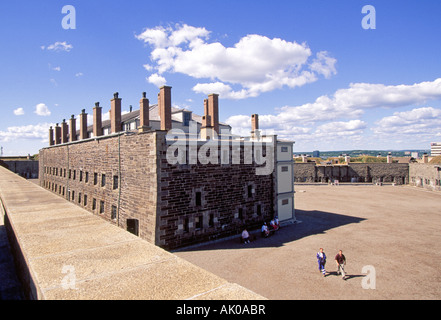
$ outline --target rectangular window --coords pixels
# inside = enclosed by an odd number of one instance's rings
[[[117,216],[117,207],[113,205],[112,204],[111,211],[111,218],[112,220],[116,220]]]
[[[214,227],[214,214],[210,214],[209,219],[209,227]]]
[[[251,198],[253,195],[253,189],[252,185],[248,185],[248,198]]]
[[[184,232],[187,232],[185,233],[189,232],[189,219],[187,216],[184,221]]]
[[[116,176],[113,176],[113,190],[119,189],[118,188],[118,176],[114,175]]]
[[[102,174],[101,179],[101,187],[105,187],[106,181],[106,175],[104,174]]]
[[[92,209],[93,211],[96,210],[96,200],[97,199],[93,198],[92,205]]]
[[[282,205],[288,205],[289,204],[289,200],[287,199],[283,199],[282,201]]]
[[[96,173],[94,173],[94,185],[97,185],[98,181],[98,174]]]
[[[75,191],[72,191],[72,201],[76,200],[75,199]]]
[[[82,195],[80,192],[78,195],[78,203],[81,204],[82,196]]]
[[[89,173],[87,172],[85,172],[85,183],[88,183],[89,177]]]
[[[195,228],[198,229],[202,229],[203,227],[203,217],[202,215],[195,218]]]
[[[258,212],[256,212],[258,216],[261,216],[262,214],[262,207],[259,203],[259,205],[257,205],[257,210],[256,211]]]
[[[102,214],[104,213],[104,201],[100,201],[100,208],[99,213]]]
[[[81,171],[79,171],[79,181],[82,182],[83,176],[83,172]]]
[[[83,202],[84,206],[87,206],[87,195],[84,195],[83,201],[84,200]]]
[[[196,192],[196,196],[195,203],[196,206],[201,206],[202,204],[202,193],[200,192]]]
[[[76,170],[73,170],[73,180],[77,179],[76,178]]]
[[[239,208],[238,211],[238,218],[241,220],[243,220],[244,216],[243,215],[243,208]]]
[[[281,148],[281,152],[288,152],[288,147],[286,146],[282,146]]]
[[[281,168],[281,172],[288,172],[288,166],[282,166]]]

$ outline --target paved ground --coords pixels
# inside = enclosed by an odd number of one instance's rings
[[[228,240],[174,253],[185,259],[232,282],[237,283],[271,299],[441,299],[441,251],[439,247],[441,240],[441,194],[411,187],[385,186],[345,186],[297,185],[295,197],[296,215],[301,223],[283,228],[273,237],[266,239],[259,238],[251,244],[241,244],[236,240]],[[344,281],[336,273],[336,267],[333,258],[340,248],[346,256],[348,279]],[[327,270],[331,273],[325,278],[319,273],[315,256],[321,246],[328,255]]]

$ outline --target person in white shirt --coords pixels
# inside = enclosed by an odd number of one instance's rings
[[[270,233],[267,226],[266,222],[265,221],[261,229],[262,235],[262,236],[267,237],[268,237]]]
[[[245,244],[250,243],[250,240],[248,231],[245,228],[242,233],[242,239]]]

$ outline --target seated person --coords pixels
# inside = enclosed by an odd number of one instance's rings
[[[278,216],[276,215],[274,220],[275,222],[276,227],[277,225],[277,229],[281,228],[280,227],[279,220],[278,221]]]
[[[265,221],[261,229],[261,232],[263,237],[268,237],[270,234],[268,227]]]
[[[250,239],[248,231],[245,228],[242,233],[242,240],[246,245],[246,243],[250,243]]]
[[[270,225],[272,229],[272,230],[277,231],[279,227],[277,223],[276,225],[275,219],[272,219],[270,223]]]

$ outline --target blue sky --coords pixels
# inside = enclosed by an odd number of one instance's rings
[[[371,0],[285,1],[240,0],[206,1],[52,1],[18,1],[4,3],[0,12],[0,37],[2,41],[0,53],[0,91],[1,95],[0,140],[4,155],[22,155],[37,153],[40,148],[47,146],[48,127],[78,114],[84,109],[91,115],[95,102],[100,102],[104,112],[108,111],[113,93],[118,91],[123,101],[123,110],[128,110],[130,105],[137,109],[142,92],[146,91],[151,103],[157,103],[158,87],[164,84],[172,86],[172,104],[203,114],[203,101],[209,93],[220,93],[220,120],[229,123],[237,134],[250,134],[250,114],[259,113],[262,131],[295,141],[295,151],[366,149],[430,149],[430,142],[441,141],[441,1],[375,1]],[[66,4],[75,7],[75,29],[64,29],[61,22],[68,14],[61,11]],[[363,14],[362,7],[370,4],[375,10],[375,29],[364,29],[361,22],[371,12]]]

